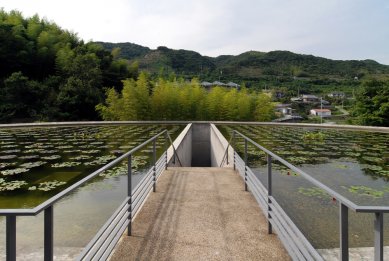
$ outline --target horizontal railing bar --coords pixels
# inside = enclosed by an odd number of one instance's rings
[[[351,209],[355,211],[358,207],[356,204],[351,201],[320,182],[309,175],[300,169],[291,164],[279,156],[267,149],[257,143],[248,137],[238,131],[235,130],[236,133],[244,138],[255,146],[269,155],[273,157],[273,159],[278,161],[289,168],[290,169],[301,175],[313,184],[322,189],[338,200]]]
[[[138,202],[139,200],[143,195],[144,193],[148,186],[149,187],[153,182],[153,176],[150,176],[149,180],[144,184],[144,186],[140,189],[138,194],[137,195],[132,197],[132,202],[131,202],[134,207]]]
[[[151,191],[151,190],[153,186],[153,185],[154,184],[150,183],[147,188],[144,192],[141,197],[141,201],[140,199],[136,204],[133,204],[132,213],[132,217],[134,217],[135,216],[142,205],[145,199]]]
[[[136,147],[99,169],[62,191],[57,194],[31,210],[26,211],[22,209],[10,209],[0,210],[0,215],[16,214],[19,215],[35,215],[39,213],[56,202],[61,199],[69,193],[74,190],[101,173],[116,165],[120,162],[125,159],[131,154],[137,151],[160,136],[167,132],[167,130],[164,130]]]
[[[156,169],[160,167],[165,165],[165,162],[163,161],[159,162],[158,161],[155,165]]]
[[[289,239],[288,234],[284,227],[279,222],[277,219],[269,219],[269,220],[272,225],[274,229],[275,227],[278,236],[280,237],[282,242],[284,243],[285,248],[287,248],[289,255],[291,255],[292,256],[292,260],[306,260],[308,259],[304,258],[299,250],[300,249],[296,249],[296,245]]]
[[[160,167],[161,168],[156,169],[156,175],[157,181],[158,179],[162,173],[165,169],[165,166],[164,165]]]
[[[267,190],[262,186],[261,188],[261,185],[257,183],[259,182],[252,179],[254,178],[250,175],[247,175],[248,180],[251,182],[258,191],[263,198],[267,200]]]
[[[141,190],[143,186],[153,174],[153,169],[151,169],[153,168],[149,169],[147,173],[146,173],[142,179],[133,190],[132,194],[133,198],[135,197],[133,196],[137,194],[139,190]]]
[[[121,221],[122,223],[123,218],[127,219],[129,215],[127,209],[123,209],[115,218],[114,221],[116,222],[112,222],[108,228],[104,233],[101,238],[98,239],[92,247],[89,252],[86,258],[88,258],[88,259],[92,258],[102,250],[104,250],[104,245],[108,238],[112,233]]]
[[[263,195],[267,197],[268,190],[266,188],[261,182],[255,175],[250,168],[247,169],[248,175],[249,177],[250,175],[253,179],[253,180],[258,187],[261,191],[262,194],[263,192]]]
[[[99,239],[105,232],[107,229],[116,218],[120,212],[124,209],[127,209],[124,207],[128,206],[128,202],[130,199],[130,197],[127,197],[116,210],[107,221],[103,226],[88,244],[81,253],[78,257],[79,261],[80,260],[86,256],[90,251]]]
[[[266,199],[263,198],[258,191],[257,191],[252,183],[248,183],[248,187],[252,193],[258,204],[262,210],[264,214],[267,214],[267,203]]]
[[[374,213],[378,212],[385,213],[389,213],[389,207],[385,206],[358,206],[356,210],[356,212],[363,213]]]
[[[0,209],[0,216],[8,216],[12,215],[21,216],[34,216],[38,213],[33,209]]]
[[[127,214],[120,218],[120,219],[115,225],[109,232],[109,233],[106,237],[102,243],[103,243],[100,248],[97,249],[97,250],[92,257],[88,257],[87,260],[103,260],[101,258],[107,250],[112,241],[115,237],[116,233],[119,231],[123,224],[124,224],[129,220],[128,217],[128,211]]]
[[[286,220],[284,220],[283,216],[280,212],[279,209],[275,208],[272,204],[270,204],[271,210],[269,213],[272,219],[277,219],[280,224],[288,234],[289,236],[300,251],[302,252],[303,256],[307,257],[312,256],[312,253],[308,251],[308,248],[300,241],[302,237],[298,235],[288,223],[285,224]]]
[[[306,247],[310,250],[311,254],[313,252],[317,253],[315,249],[305,237],[302,233],[294,223],[285,212],[279,204],[275,199],[275,198],[271,196],[270,198],[273,209],[277,209],[280,214],[282,214],[283,218],[284,221],[288,223],[288,224],[293,230],[299,234],[298,236],[302,241]]]
[[[100,260],[107,260],[110,255],[111,254],[113,249],[116,245],[119,240],[126,229],[130,221],[128,220],[127,219],[118,231],[108,247],[107,248],[104,254],[101,258]]]
[[[109,231],[109,233],[103,242],[103,243],[92,258],[94,259],[99,258],[105,253],[109,245],[115,236],[116,234],[120,229],[122,225],[126,223],[127,220],[128,222],[129,212],[125,212],[127,213],[121,217],[119,221],[115,224],[114,228]]]

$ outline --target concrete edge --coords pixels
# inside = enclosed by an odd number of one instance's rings
[[[215,155],[215,159],[217,167],[221,167],[221,164],[225,155],[226,150],[229,144],[229,143],[223,135],[216,126],[212,123],[210,124],[211,130],[211,147],[214,151],[210,153],[214,155]],[[223,163],[223,167],[233,167],[233,160],[234,150],[230,146],[228,153],[228,165],[226,159]],[[214,133],[217,139],[217,140],[222,148],[222,151],[215,151],[215,147],[213,142],[212,141],[212,133]]]
[[[77,121],[75,122],[50,122],[26,123],[0,124],[0,129],[5,128],[11,128],[34,127],[58,127],[71,126],[94,125],[120,125],[143,124],[147,125],[152,124],[166,124],[166,125],[198,123],[208,123],[218,125],[244,125],[267,126],[279,126],[302,127],[322,128],[333,129],[340,129],[362,131],[369,131],[378,132],[389,133],[389,127],[364,126],[352,125],[342,125],[322,124],[300,123],[289,123],[267,122],[247,122],[225,121]]]
[[[182,131],[173,142],[174,148],[177,150],[180,145],[187,135],[190,130],[192,126],[192,123],[189,123]],[[168,165],[173,158],[174,152],[172,145],[170,145],[167,151],[167,159]]]

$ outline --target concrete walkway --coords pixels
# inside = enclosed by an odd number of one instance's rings
[[[291,260],[276,235],[267,235],[267,223],[265,218],[251,194],[244,191],[244,186],[240,177],[232,169],[214,168],[169,168],[161,177],[157,185],[157,192],[151,194],[133,224],[133,237],[123,236],[110,260]]]

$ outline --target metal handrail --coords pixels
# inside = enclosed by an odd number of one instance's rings
[[[295,172],[299,174],[312,183],[316,186],[326,191],[330,195],[338,200],[348,207],[356,212],[372,213],[379,212],[389,212],[389,206],[362,206],[358,205],[345,197],[341,195],[319,181],[312,177],[307,173],[288,162],[284,159],[267,149],[257,143],[245,135],[239,132],[240,131],[232,130],[236,133],[241,136],[245,139],[264,152],[280,162]]]
[[[125,159],[128,158],[128,196],[122,204],[121,209],[128,205],[128,221],[124,222],[121,221],[121,227],[114,227],[116,232],[121,232],[126,227],[128,227],[129,235],[131,234],[131,223],[133,216],[132,209],[133,191],[131,185],[131,155],[151,142],[153,142],[153,167],[151,167],[151,172],[154,192],[156,188],[156,184],[157,174],[156,165],[161,166],[160,160],[156,161],[156,140],[161,136],[165,134],[165,151],[162,155],[165,168],[167,167],[167,144],[170,140],[174,155],[178,157],[168,130],[164,130],[156,135],[107,164],[49,199],[32,209],[0,209],[0,216],[6,216],[6,260],[16,260],[16,216],[35,216],[44,210],[44,260],[53,260],[53,226],[54,220],[53,209],[53,205],[61,199],[73,191],[103,172],[118,164]],[[116,211],[103,228],[102,234],[117,216],[119,211]],[[141,198],[137,197],[140,195],[133,197],[144,201],[143,193]],[[87,247],[93,246],[95,242],[92,240]],[[101,236],[101,234],[95,236],[94,240],[98,240]],[[117,233],[114,239],[118,240],[119,237]],[[139,211],[140,206],[137,206],[137,211]],[[106,247],[112,248],[112,244]],[[87,253],[87,249],[82,252]],[[124,215],[121,219],[123,220]]]
[[[182,167],[181,161],[180,160],[178,156],[178,153],[177,153],[172,140],[170,136],[169,132],[167,132],[167,135],[170,141],[171,145],[173,149],[174,156],[178,158],[177,159],[181,167]]]
[[[227,161],[227,165],[229,164],[228,159],[228,155],[230,144],[234,137],[232,136],[231,136],[225,151],[223,156],[222,161],[220,165],[221,168],[226,160]]]
[[[276,212],[282,213],[283,211],[278,204],[272,195],[272,160],[274,159],[278,161],[300,175],[307,180],[316,186],[322,189],[339,202],[340,212],[339,210],[340,234],[340,260],[344,261],[349,259],[348,216],[348,208],[356,212],[367,213],[375,213],[374,228],[374,261],[383,261],[383,214],[389,212],[389,206],[360,206],[345,197],[341,195],[303,171],[269,150],[260,145],[245,135],[234,129],[232,132],[233,143],[235,144],[235,133],[245,139],[244,162],[235,151],[234,156],[234,170],[237,165],[239,172],[244,171],[244,175],[240,173],[244,179],[245,183],[245,190],[248,191],[248,185],[251,189],[253,185],[250,175],[250,169],[247,164],[247,142],[249,142],[259,149],[266,153],[267,157],[267,169],[268,181],[267,198],[268,230],[271,235],[273,223],[279,229],[281,224],[277,221],[275,221],[278,217]],[[293,252],[294,248],[289,243],[294,240],[287,237],[288,231],[295,233],[300,234],[302,240],[307,242],[304,236],[293,223],[290,227],[282,228],[280,237],[286,247],[289,251],[293,259],[300,260],[298,251],[306,251],[298,248],[297,255]],[[264,203],[264,198],[258,198],[260,202]],[[307,247],[312,250],[308,241]],[[258,191],[254,191],[256,198]],[[261,196],[264,197],[263,193]]]

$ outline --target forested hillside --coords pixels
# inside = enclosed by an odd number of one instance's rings
[[[270,83],[287,81],[292,81],[297,78],[317,84],[329,82],[339,82],[350,81],[357,77],[361,79],[369,77],[373,77],[379,79],[389,79],[389,66],[380,64],[372,60],[356,61],[340,61],[307,55],[297,54],[287,51],[274,51],[266,53],[265,52],[249,51],[236,56],[230,55],[223,55],[215,58],[204,56],[192,51],[184,50],[175,50],[164,47],[159,47],[155,50],[153,50],[130,43],[120,43],[116,44],[99,42],[109,50],[118,47],[122,49],[120,57],[134,61],[135,60],[139,62],[139,68],[155,74],[165,74],[174,73],[185,78],[199,77],[202,80],[206,80],[211,81],[219,79],[227,81],[244,81],[248,83],[262,81],[266,81]]]
[[[389,66],[380,64],[372,60],[358,61],[338,61],[307,55],[302,55],[284,51],[263,52],[249,51],[236,56],[225,55],[214,58],[201,55],[193,51],[170,49],[166,47],[159,47],[155,50],[131,43],[121,43],[85,42],[79,39],[76,34],[63,29],[54,23],[41,18],[36,15],[27,19],[18,11],[6,12],[0,8],[0,122],[65,121],[72,120],[123,119],[188,120],[196,119],[211,120],[269,120],[273,117],[271,100],[261,95],[260,88],[272,89],[273,93],[280,91],[286,95],[281,101],[273,97],[273,101],[285,102],[298,93],[312,93],[322,95],[334,90],[345,91],[351,99],[345,100],[353,118],[350,123],[374,125],[389,125]],[[240,90],[216,87],[208,91],[199,86],[200,81],[214,81],[219,79],[226,82],[233,81],[247,87]],[[139,77],[138,70],[145,72]]]
[[[36,15],[30,18],[25,18],[17,11],[6,12],[0,9],[0,122],[41,121],[66,120],[97,119],[98,115],[95,110],[95,106],[104,99],[104,86],[121,88],[121,80],[137,76],[137,67],[129,65],[127,61],[115,57],[101,46],[93,43],[85,43],[78,38],[76,34],[62,29],[53,23],[41,18]]]

